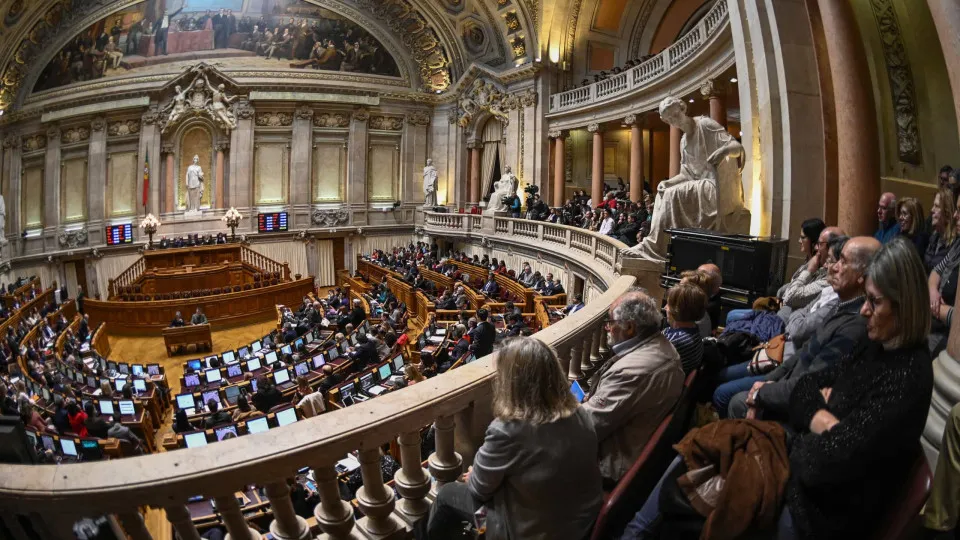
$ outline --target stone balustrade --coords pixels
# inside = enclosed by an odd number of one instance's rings
[[[146,507],[161,508],[181,539],[200,540],[186,505],[189,498],[200,495],[213,499],[231,540],[254,540],[263,538],[246,519],[234,493],[252,485],[263,487],[272,511],[271,535],[280,540],[309,539],[322,532],[322,538],[409,538],[413,523],[427,514],[437,486],[457,479],[482,435],[488,418],[496,358],[494,354],[413,386],[359,404],[254,435],[245,436],[202,447],[124,459],[122,463],[105,462],[53,465],[0,465],[0,522],[17,539],[73,540],[72,524],[79,518],[112,515],[132,540],[152,539],[139,510]],[[603,294],[593,298],[585,308],[535,335],[556,350],[570,379],[576,379],[608,353],[603,325],[610,304],[634,286],[636,278],[617,273],[623,245],[608,237],[560,225],[495,217],[427,212],[423,216],[424,230],[449,236],[496,235],[498,239],[541,246],[549,242],[551,254],[579,265],[594,265]],[[321,501],[309,522],[295,514],[286,481],[304,466],[314,470]],[[363,518],[355,521],[352,506],[340,498],[335,464],[350,451],[358,451],[363,486],[356,495]],[[385,484],[379,468],[379,446],[397,440],[403,466],[394,478],[400,501]],[[437,444],[424,469],[420,446],[420,429],[433,424]]]
[[[729,28],[729,15],[726,0],[719,0],[697,25],[678,40],[659,54],[635,67],[586,86],[551,95],[549,102],[549,113],[565,112],[586,108],[630,95],[642,93],[672,77],[694,56],[715,41],[715,37],[723,31]]]

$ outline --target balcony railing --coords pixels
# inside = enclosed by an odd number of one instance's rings
[[[322,531],[335,538],[353,537],[359,528],[365,537],[409,536],[414,522],[428,514],[433,493],[441,484],[457,480],[465,461],[454,447],[473,453],[472,441],[481,440],[486,424],[475,419],[490,417],[488,405],[496,362],[494,354],[426,381],[344,409],[303,420],[287,426],[202,447],[105,462],[52,465],[0,465],[0,522],[17,539],[73,540],[72,526],[79,518],[113,515],[132,540],[152,540],[139,509],[149,507],[163,509],[180,539],[200,539],[186,503],[198,494],[212,499],[231,538],[241,540],[259,539],[234,493],[253,485],[263,487],[273,516],[270,531],[278,538],[310,538]],[[424,228],[450,236],[481,234],[496,229],[498,237],[537,246],[548,240],[552,254],[573,262],[602,266],[604,292],[575,314],[537,333],[537,338],[554,347],[571,380],[582,376],[583,370],[603,360],[607,352],[603,325],[609,305],[634,285],[636,278],[615,273],[622,245],[611,238],[565,226],[485,216],[426,213]],[[314,470],[321,501],[308,522],[295,514],[287,481],[305,466]],[[353,508],[339,496],[336,462],[352,451],[358,451],[363,488],[356,495],[363,518],[355,522]],[[385,486],[380,467],[380,446],[395,440],[399,445],[402,468],[394,478],[401,500],[396,500],[393,489]],[[431,423],[435,429],[436,451],[427,458],[427,469],[421,467],[420,430]],[[455,440],[455,430],[466,435]]]
[[[659,54],[628,70],[583,87],[551,95],[550,99],[549,112],[561,112],[599,103],[646,86],[652,82],[678,69],[724,27],[729,18],[726,0],[719,0],[694,28]]]

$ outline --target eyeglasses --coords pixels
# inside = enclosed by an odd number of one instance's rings
[[[871,310],[873,310],[876,308],[876,304],[885,298],[884,296],[880,295],[875,296],[868,293],[865,301]]]

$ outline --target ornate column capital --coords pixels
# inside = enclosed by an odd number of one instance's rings
[[[238,120],[249,120],[253,118],[255,113],[255,109],[251,103],[247,100],[241,98],[234,106],[234,112]]]
[[[626,116],[622,121],[629,126],[637,125],[642,127],[644,123],[645,117],[641,114],[631,114]]]
[[[707,99],[724,96],[726,89],[724,84],[720,81],[716,79],[709,79],[700,85],[700,90],[701,96],[705,99]]]
[[[297,119],[308,120],[312,120],[314,113],[313,108],[307,105],[302,105],[297,107],[295,111],[295,116]]]
[[[93,119],[91,123],[91,130],[94,132],[99,132],[103,131],[106,126],[106,120],[102,117],[98,117]]]
[[[171,155],[175,153],[175,148],[174,144],[170,143],[166,143],[168,144],[163,144],[161,147],[161,153],[163,154],[167,154]]]
[[[222,140],[214,144],[215,151],[220,152],[228,150],[230,147],[230,142],[227,140]]]
[[[21,145],[21,139],[20,135],[16,134],[8,134],[3,140],[3,149],[12,148],[19,148]]]
[[[59,140],[60,136],[61,136],[61,132],[58,126],[51,126],[46,133],[48,141]]]
[[[552,139],[560,139],[564,138],[566,134],[563,130],[559,129],[552,129],[548,131],[548,137]]]
[[[365,107],[361,107],[353,111],[352,116],[352,120],[360,122],[367,122],[370,117],[370,113]]]
[[[597,123],[592,123],[587,126],[587,130],[592,133],[596,133],[602,131],[599,124]]]
[[[157,123],[160,119],[160,115],[158,110],[156,106],[152,106],[141,116],[142,123],[145,125],[152,125]]]
[[[416,126],[425,126],[430,124],[430,115],[428,111],[422,110],[415,110],[406,116],[406,123]]]
[[[483,144],[482,141],[476,140],[469,140],[471,141],[467,141],[466,146],[469,149],[478,149],[482,148]]]

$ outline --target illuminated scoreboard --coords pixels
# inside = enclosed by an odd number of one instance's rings
[[[128,223],[127,224],[111,225],[107,225],[106,230],[107,244],[111,245],[128,244],[133,242],[132,231],[132,225]]]
[[[265,232],[273,232],[288,231],[288,212],[274,212],[272,213],[262,213],[258,214],[258,231],[262,233]]]

